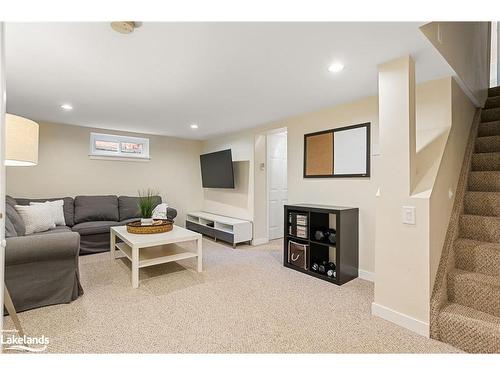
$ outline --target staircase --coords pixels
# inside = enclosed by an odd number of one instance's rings
[[[489,89],[489,96],[485,106],[481,113],[481,120],[478,126],[469,165],[465,165],[467,182],[464,188],[463,200],[459,202],[460,212],[457,216],[456,234],[450,243],[451,255],[443,280],[444,290],[441,303],[434,319],[431,318],[431,328],[434,332],[433,337],[468,352],[500,353],[500,87]]]

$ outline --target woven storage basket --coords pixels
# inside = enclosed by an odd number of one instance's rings
[[[167,232],[173,230],[173,220],[167,219],[153,221],[155,222],[151,225],[141,225],[141,221],[135,221],[127,224],[127,232],[135,234],[154,234]]]

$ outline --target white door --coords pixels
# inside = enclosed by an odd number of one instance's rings
[[[268,224],[269,240],[275,239],[283,237],[284,216],[284,206],[287,202],[287,133],[284,131],[279,133],[271,133],[267,135],[267,174],[268,206]]]
[[[5,170],[4,161],[5,117],[5,68],[4,27],[4,23],[0,21],[0,211],[1,215],[0,224],[0,307],[3,312],[4,300],[4,266],[5,232]],[[0,333],[2,332],[3,326],[3,313],[0,317]],[[1,344],[0,346],[0,352],[2,351]]]

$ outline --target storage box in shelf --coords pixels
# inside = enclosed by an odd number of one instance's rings
[[[307,269],[308,267],[308,245],[299,243],[294,241],[289,240],[288,243],[288,262],[293,265],[300,268]]]

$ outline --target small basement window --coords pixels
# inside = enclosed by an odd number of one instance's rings
[[[107,134],[97,133],[90,133],[90,157],[94,159],[123,159],[127,160],[134,159],[149,160],[149,139],[145,138],[133,137]]]

